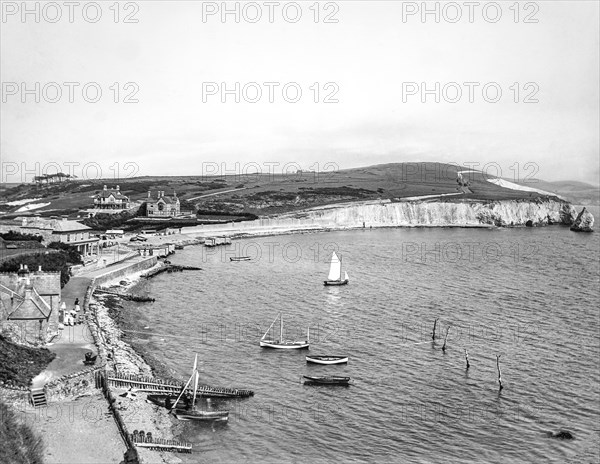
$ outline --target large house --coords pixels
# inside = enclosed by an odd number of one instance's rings
[[[66,218],[58,219],[28,218],[22,218],[22,222],[21,227],[15,228],[21,232],[37,235],[41,235],[44,239],[45,243],[60,242],[75,247],[84,259],[95,256],[99,254],[99,238],[90,235],[91,228],[76,221],[67,220]]]
[[[91,228],[76,221],[71,221],[64,219],[54,223],[52,233],[52,241],[60,242],[75,247],[84,258],[97,255],[99,254],[99,238],[95,236],[90,236]]]
[[[122,210],[128,209],[130,205],[129,198],[121,193],[119,185],[113,190],[104,185],[103,190],[94,197],[94,207],[99,209]]]
[[[172,196],[165,196],[163,191],[159,191],[156,199],[152,198],[151,191],[148,191],[148,196],[146,200],[146,213],[147,217],[174,217],[180,215],[180,201],[175,191],[174,191]]]
[[[34,272],[22,265],[17,273],[0,273],[0,329],[4,334],[21,342],[36,344],[45,344],[49,337],[57,333],[59,320],[59,306],[61,298],[60,272],[43,272],[41,268]]]

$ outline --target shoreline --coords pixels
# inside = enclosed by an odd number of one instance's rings
[[[126,331],[129,324],[122,303],[117,295],[91,293],[90,303],[100,325],[96,327],[100,336],[99,343],[103,344],[106,351],[113,359],[107,359],[107,365],[121,373],[157,377],[159,372],[150,356],[129,340]],[[150,403],[146,399],[147,393],[139,393],[116,387],[111,387],[114,391],[117,401],[115,406],[120,412],[129,433],[136,431],[150,432],[153,437],[169,440],[176,440],[180,432],[178,421],[168,414],[165,409]],[[129,293],[140,281],[143,274],[163,264],[157,264],[151,268],[114,279],[98,287],[115,289],[122,293]],[[140,447],[136,447],[139,455],[145,464],[155,463],[160,464],[179,464],[183,461],[174,453],[163,451],[153,451]],[[126,285],[120,284],[126,280]]]

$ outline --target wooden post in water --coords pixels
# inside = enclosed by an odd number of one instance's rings
[[[465,349],[466,368],[468,370],[470,366],[468,354],[468,351]]]
[[[439,318],[436,318],[434,322],[434,326],[432,334],[432,340],[436,341],[435,340],[436,334],[436,330],[437,322]]]
[[[445,354],[446,347],[446,343],[450,326],[448,326],[446,330],[445,338],[444,339],[444,343],[442,349],[442,350]]]
[[[500,355],[496,355],[497,361],[498,378],[499,386],[499,390],[502,390],[503,388],[501,376],[501,371],[499,365],[499,361]]]

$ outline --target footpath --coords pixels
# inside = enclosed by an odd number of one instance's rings
[[[91,393],[73,399],[58,401],[49,401],[47,406],[35,409],[29,408],[24,412],[28,423],[43,436],[45,447],[45,464],[113,464],[122,462],[126,447],[115,422],[108,408],[108,404],[99,390],[95,390]],[[42,386],[46,383],[61,376],[77,373],[86,367],[83,363],[86,352],[91,351],[96,354],[97,350],[87,324],[83,323],[75,326],[66,326],[47,348],[56,354],[55,358],[40,375],[33,380],[33,387]],[[119,264],[82,274],[71,278],[62,290],[61,297],[70,311],[76,298],[83,303],[86,292],[94,279],[109,273],[118,273],[148,258],[136,257]]]

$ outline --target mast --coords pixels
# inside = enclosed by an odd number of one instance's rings
[[[199,375],[198,371],[195,372],[194,385],[194,389],[192,405],[192,409],[194,409],[197,392],[198,385]]]
[[[280,342],[283,342],[283,317],[281,312],[280,315]]]
[[[182,389],[179,395],[171,408],[172,411],[174,409],[184,393],[192,380],[193,374],[188,380],[186,384]]]

